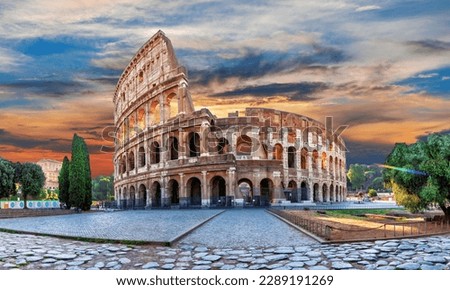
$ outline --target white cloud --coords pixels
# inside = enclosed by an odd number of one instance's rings
[[[9,72],[17,70],[20,66],[26,63],[29,59],[28,57],[22,54],[12,50],[0,47],[0,61],[1,65],[0,68],[0,72]]]
[[[443,81],[448,80],[450,80],[450,76],[443,76],[442,79]]]
[[[365,6],[361,6],[355,9],[356,12],[362,12],[366,11],[377,10],[381,9],[381,7],[376,5],[369,5]]]
[[[415,77],[418,78],[431,78],[435,77],[439,75],[438,73],[430,73],[426,74],[419,74]]]

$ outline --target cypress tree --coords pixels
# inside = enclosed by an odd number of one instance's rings
[[[63,160],[62,168],[58,177],[59,187],[59,198],[60,202],[65,204],[66,209],[70,209],[71,207],[70,197],[69,192],[69,183],[70,185],[69,178],[70,162],[66,155]]]
[[[80,137],[76,134],[74,134],[72,145],[72,156],[69,168],[69,192],[71,205],[79,209],[89,210],[91,203],[91,175],[90,170],[89,155],[86,144],[83,138]]]

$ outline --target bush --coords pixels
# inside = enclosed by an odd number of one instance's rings
[[[377,191],[374,189],[370,189],[368,192],[368,196],[372,198],[377,196]]]

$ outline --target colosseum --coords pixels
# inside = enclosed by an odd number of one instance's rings
[[[346,196],[346,182],[345,171],[346,157],[344,140],[338,136],[329,137],[323,124],[304,115],[264,108],[246,108],[244,113],[233,112],[224,118],[219,118],[206,108],[195,110],[190,93],[186,69],[178,63],[171,42],[160,30],[141,47],[123,72],[117,84],[113,100],[115,106],[114,119],[117,130],[114,160],[115,184],[115,196],[118,206],[123,209],[140,208],[247,207],[283,205],[313,205],[319,203],[344,201]]]

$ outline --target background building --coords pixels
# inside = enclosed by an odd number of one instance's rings
[[[141,47],[122,74],[117,84],[114,99],[115,110],[114,119],[117,130],[114,160],[115,184],[115,197],[121,208],[166,207],[236,206],[266,206],[272,204],[331,202],[344,201],[346,193],[346,177],[345,173],[346,159],[345,144],[341,137],[332,135],[322,123],[303,115],[262,108],[247,108],[243,116],[233,112],[226,118],[218,118],[205,108],[195,111],[190,94],[186,69],[179,65],[170,41],[160,30]]]
[[[44,173],[46,179],[44,187],[45,189],[52,190],[58,189],[59,185],[58,180],[59,173],[61,169],[62,165],[62,162],[50,159],[42,159],[37,162],[37,163],[42,169]]]

